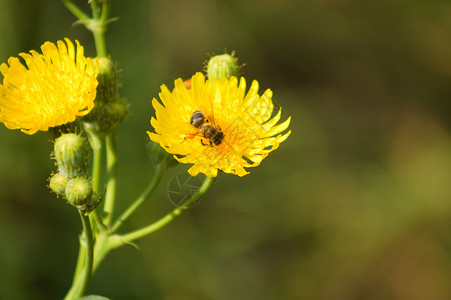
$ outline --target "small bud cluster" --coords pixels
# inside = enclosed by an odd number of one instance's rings
[[[74,133],[70,133],[62,135],[55,140],[54,149],[54,156],[57,162],[58,170],[50,179],[49,186],[52,191],[66,199],[71,205],[81,210],[85,210],[91,207],[91,202],[98,202],[98,197],[93,195],[91,179],[88,176],[88,160],[89,152],[84,138]]]
[[[95,100],[95,106],[91,112],[86,116],[84,117],[84,121],[91,124],[91,128],[95,128],[96,134],[105,135],[111,132],[129,116],[128,104],[125,98],[120,98],[118,93],[119,83],[118,72],[115,64],[109,58],[101,57],[96,59],[98,64],[99,71],[97,77],[99,83],[97,89],[97,96]]]

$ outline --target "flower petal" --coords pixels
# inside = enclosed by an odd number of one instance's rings
[[[4,77],[3,82],[0,86],[0,122],[4,123],[7,128],[18,129],[27,134],[33,134],[39,130],[46,131],[50,127],[62,125],[75,120],[77,116],[85,115],[91,111],[94,106],[94,100],[96,96],[96,88],[98,84],[92,60],[83,56],[83,48],[77,41],[77,62],[74,61],[75,55],[73,44],[66,38],[66,43],[58,40],[57,44],[46,42],[41,46],[42,54],[32,50],[31,52],[18,54],[24,59],[26,66],[21,63],[18,58],[12,57],[8,60],[8,64],[1,64],[0,69]]]
[[[194,165],[187,171],[193,176],[203,173],[208,176],[217,176],[219,170],[240,176],[244,176],[249,173],[245,168],[258,166],[265,157],[290,135],[291,131],[283,135],[279,134],[287,129],[290,123],[290,118],[276,126],[281,116],[281,110],[270,120],[274,107],[272,100],[272,91],[268,89],[262,96],[257,95],[259,86],[257,81],[253,81],[248,93],[245,92],[246,84],[244,78],[240,78],[239,83],[236,77],[208,80],[200,73],[196,73],[191,80],[191,89],[186,88],[181,79],[175,80],[175,89],[171,92],[165,85],[161,85],[160,101],[153,99],[152,104],[155,110],[156,118],[151,117],[151,124],[156,133],[148,132],[150,139],[157,142],[180,162]],[[197,128],[190,124],[191,115],[199,109],[203,118],[203,123]],[[205,134],[207,127],[212,136],[208,139]],[[216,138],[220,132],[221,138]]]

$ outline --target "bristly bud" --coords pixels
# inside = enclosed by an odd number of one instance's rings
[[[68,180],[68,178],[58,172],[59,173],[56,173],[51,177],[49,181],[49,185],[50,189],[54,192],[59,196],[64,196]]]
[[[92,186],[91,182],[88,178],[84,177],[78,177],[69,180],[66,187],[65,193],[65,197],[68,202],[73,206],[81,210],[85,210],[88,204],[90,203],[92,195]]]
[[[95,101],[95,106],[91,112],[82,119],[91,125],[91,128],[95,129],[95,133],[101,135],[107,135],[113,130],[129,116],[128,104],[125,98],[120,98],[118,93],[119,81],[118,71],[116,65],[112,62],[110,58],[100,57],[96,59],[99,68],[97,78],[99,83],[97,87],[97,95]]]
[[[234,57],[234,53],[230,54],[225,54],[213,56],[208,62],[207,65],[207,75],[210,80],[214,78],[221,79],[225,77],[229,78],[232,76],[239,77],[240,67],[242,67],[238,65],[238,59]]]
[[[96,60],[98,64],[98,72],[97,79],[99,82],[97,89],[96,102],[102,102],[106,103],[111,101],[111,99],[115,97],[118,89],[118,72],[115,64],[111,60],[110,58],[102,57],[98,57]]]
[[[75,177],[82,176],[86,175],[88,170],[88,149],[84,139],[80,136],[76,134],[70,133],[68,134],[64,134],[55,140],[54,149],[54,153],[57,163],[59,172],[65,177],[70,179]]]

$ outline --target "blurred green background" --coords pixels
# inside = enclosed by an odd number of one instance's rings
[[[139,249],[124,246],[110,254],[93,278],[89,292],[117,299],[217,299],[396,300],[451,299],[451,2],[443,0],[280,0],[276,1],[206,0],[156,0],[152,1],[113,1],[112,14],[120,19],[111,25],[107,38],[110,53],[122,69],[121,95],[129,99],[132,115],[119,129],[119,208],[124,208],[140,193],[154,172],[145,150],[152,111],[150,100],[157,95],[162,82],[171,86],[175,77],[187,78],[201,69],[209,54],[235,50],[241,62],[245,63],[244,74],[248,82],[258,78],[262,92],[269,87],[274,91],[274,103],[283,108],[283,120],[292,115],[292,135],[257,168],[243,178],[224,174],[200,203],[162,230],[137,242]],[[54,166],[49,157],[51,146],[46,132],[28,136],[0,125],[0,299],[61,299],[69,287],[78,249],[79,218],[75,210],[49,192],[45,182]],[[59,1],[0,0],[0,61],[5,62],[9,56],[39,48],[44,41],[54,41],[67,37],[81,41],[88,55],[94,55],[92,36],[81,26],[71,26],[75,20]],[[180,166],[166,175],[156,194],[122,230],[131,230],[155,220],[174,207],[167,195],[169,182],[175,175],[186,172],[188,166]],[[88,12],[86,1],[75,1]]]

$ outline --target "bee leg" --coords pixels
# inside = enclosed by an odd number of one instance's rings
[[[207,146],[207,144],[204,144],[203,139],[200,139],[200,141],[203,146]]]

